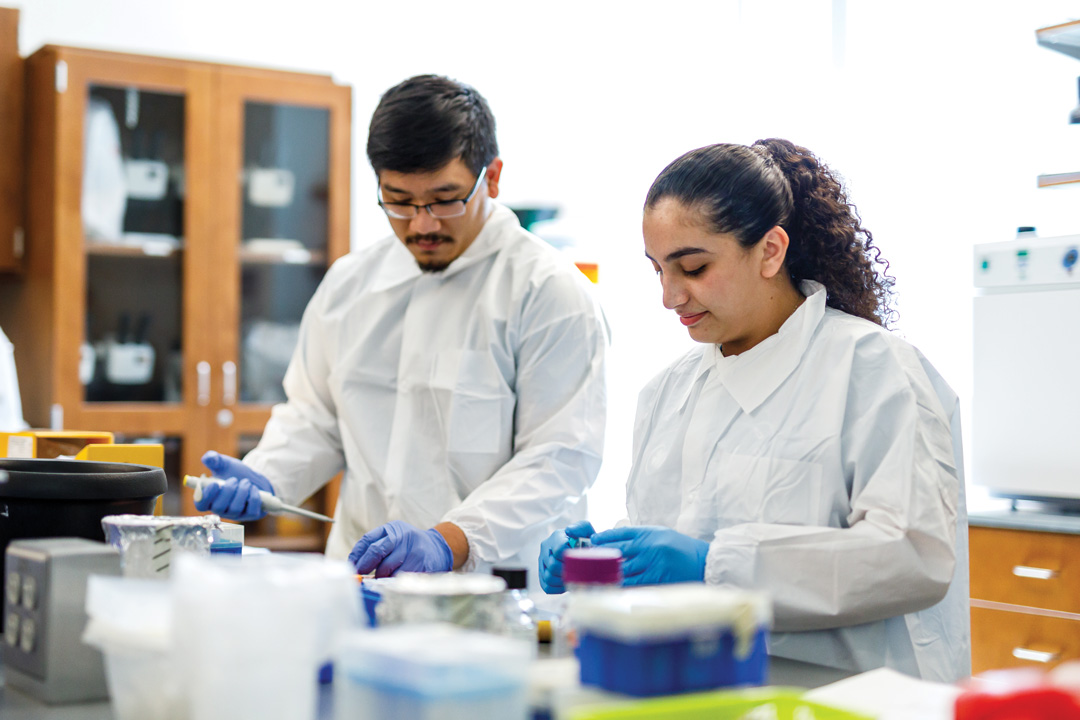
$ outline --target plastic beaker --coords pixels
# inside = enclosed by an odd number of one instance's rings
[[[360,612],[354,570],[346,561],[330,561],[321,555],[276,553],[246,557],[242,563],[229,558],[182,555],[175,564],[172,582],[175,595],[174,632],[179,673],[189,708],[189,716],[201,720],[232,720],[249,717],[264,720],[314,720],[317,713],[318,671],[330,656],[332,643],[345,631],[359,626]]]

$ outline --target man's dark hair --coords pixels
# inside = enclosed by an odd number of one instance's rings
[[[485,99],[471,86],[442,76],[422,75],[408,79],[384,93],[371,119],[367,144],[368,158],[377,175],[384,170],[406,173],[438,170],[459,156],[475,175],[498,155],[494,117]]]

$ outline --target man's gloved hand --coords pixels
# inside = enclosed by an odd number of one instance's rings
[[[590,522],[582,521],[561,530],[554,531],[541,545],[539,561],[539,581],[544,591],[549,594],[560,594],[566,591],[562,576],[563,565],[562,560],[563,552],[571,547],[569,538],[590,538],[595,532]]]
[[[253,521],[265,516],[259,494],[260,489],[274,494],[274,489],[265,477],[247,466],[240,460],[208,450],[202,457],[202,462],[211,472],[213,476],[225,481],[223,485],[209,484],[204,486],[201,500],[196,502],[196,508],[204,512],[209,511],[231,520],[242,521]]]
[[[677,532],[669,528],[656,526],[619,527],[593,535],[593,546],[617,548],[623,555],[623,584],[627,586],[696,581],[704,581],[705,565],[709,544]]]
[[[365,534],[355,545],[348,558],[359,574],[366,574],[374,570],[377,577],[387,577],[399,572],[449,572],[453,565],[453,555],[448,543],[436,529],[421,530],[403,521],[391,521]]]

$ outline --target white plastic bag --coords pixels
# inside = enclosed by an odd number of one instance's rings
[[[82,199],[82,212],[84,232],[88,239],[118,241],[122,234],[127,198],[127,185],[121,148],[119,127],[111,105],[103,100],[92,98],[88,101],[85,134]]]

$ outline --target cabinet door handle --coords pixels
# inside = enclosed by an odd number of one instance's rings
[[[1011,654],[1018,659],[1036,662],[1046,664],[1054,661],[1060,657],[1060,653],[1042,651],[1038,651],[1020,647],[1015,647]]]
[[[223,404],[229,406],[236,403],[237,393],[236,364],[231,361],[225,361],[222,366],[223,378]]]
[[[201,361],[196,365],[197,377],[197,402],[199,406],[207,406],[210,402],[210,385],[211,367],[209,362]]]
[[[1013,568],[1013,574],[1018,577],[1047,580],[1056,577],[1058,572],[1050,569],[1018,565]]]

